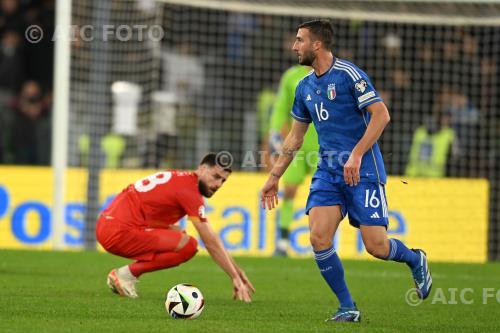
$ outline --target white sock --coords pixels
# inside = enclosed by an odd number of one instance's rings
[[[131,272],[128,265],[126,265],[119,268],[118,267],[117,273],[122,277],[126,279],[136,279],[136,278]]]

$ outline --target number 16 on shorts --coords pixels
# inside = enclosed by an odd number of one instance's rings
[[[346,184],[343,186],[347,200],[347,212],[349,216],[350,224],[356,227],[360,225],[373,225],[388,226],[388,211],[385,194],[384,186],[378,183],[372,182],[362,182],[355,186],[350,186]]]
[[[383,216],[381,217],[388,217],[388,213],[387,204],[385,197],[385,193],[384,189],[382,185],[378,185],[378,188],[370,189],[365,189],[365,194],[364,207],[367,208],[372,208],[376,209],[380,207],[382,204],[382,210]]]

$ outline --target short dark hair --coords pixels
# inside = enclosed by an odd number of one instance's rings
[[[232,172],[232,166],[233,160],[232,156],[229,152],[224,151],[217,153],[211,152],[207,153],[202,159],[200,163],[200,165],[207,165],[211,167],[217,166],[221,167],[224,171],[226,171],[230,173]]]
[[[322,42],[324,48],[328,50],[333,50],[333,27],[330,20],[326,19],[315,19],[317,20],[308,21],[303,23],[299,25],[297,29],[304,28],[308,29],[313,36],[314,37]]]

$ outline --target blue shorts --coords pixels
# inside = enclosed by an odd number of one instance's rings
[[[311,185],[306,207],[306,215],[311,208],[319,206],[329,206],[340,205],[342,214],[344,217],[348,215],[350,224],[358,229],[360,225],[373,225],[388,226],[388,211],[384,185],[376,182],[361,182],[354,186],[349,186],[343,181],[334,180],[328,172],[324,170],[318,170],[314,176]]]

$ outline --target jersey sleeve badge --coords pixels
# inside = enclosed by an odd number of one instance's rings
[[[367,87],[367,82],[363,79],[361,80],[355,84],[355,89],[361,93],[364,93]]]

